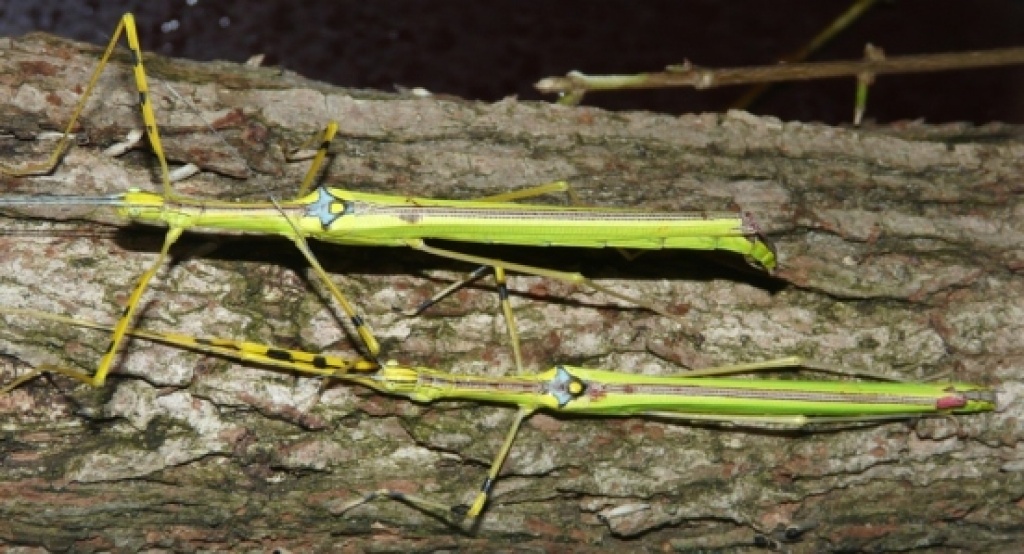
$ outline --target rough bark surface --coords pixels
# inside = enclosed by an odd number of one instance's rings
[[[389,487],[457,503],[471,499],[512,417],[510,408],[455,403],[423,406],[353,388],[132,340],[104,388],[93,390],[61,377],[41,378],[0,399],[0,544],[80,551],[242,549],[385,551],[484,550],[744,550],[779,525],[812,526],[791,551],[1000,551],[1024,543],[1024,455],[1020,392],[1024,363],[1024,146],[1019,128],[912,125],[860,130],[772,120],[742,113],[672,116],[502,101],[492,104],[338,89],[272,69],[150,58],[149,70],[197,107],[189,107],[153,83],[158,119],[173,161],[198,163],[205,171],[176,186],[194,196],[251,199],[293,192],[307,164],[286,162],[283,149],[299,144],[331,117],[343,126],[326,182],[336,187],[463,199],[568,178],[587,204],[675,209],[719,209],[737,205],[753,214],[779,250],[780,270],[767,278],[730,256],[656,251],[629,263],[613,252],[542,249],[476,250],[538,265],[576,270],[681,314],[680,322],[617,304],[601,295],[548,280],[518,276],[510,280],[530,370],[561,362],[648,373],[798,354],[916,381],[940,375],[1000,387],[1002,408],[994,414],[821,433],[757,432],[636,419],[570,419],[536,416],[522,430],[479,528],[466,533],[398,502],[378,501],[339,515],[339,508],[365,491]],[[345,352],[354,350],[289,241],[191,234],[146,295],[141,327]],[[467,267],[401,249],[320,247],[316,251],[337,282],[364,310],[391,358],[468,373],[514,372],[494,294],[487,283],[460,292],[421,318],[403,318],[393,308],[414,306]],[[0,303],[108,321],[119,315],[133,282],[153,259],[162,239],[159,230],[114,225],[110,214],[49,210],[6,212],[0,222]],[[41,36],[0,41],[0,127],[19,138],[0,139],[0,156],[7,164],[40,159],[53,144],[35,137],[65,124],[98,55],[97,49]],[[79,143],[49,177],[2,179],[3,194],[92,194],[158,187],[155,159],[145,147],[114,159],[102,150],[140,124],[131,77],[120,61],[107,70],[80,126]],[[6,318],[0,329],[3,382],[42,362],[93,369],[104,336],[21,318]],[[205,128],[210,120],[226,143]]]

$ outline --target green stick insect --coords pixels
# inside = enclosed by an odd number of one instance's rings
[[[669,317],[675,317],[649,302],[622,294],[577,274],[457,252],[427,244],[432,240],[527,246],[590,248],[722,250],[742,255],[769,272],[777,266],[775,252],[762,238],[751,216],[742,212],[693,212],[659,213],[642,210],[525,205],[511,201],[569,188],[564,181],[474,200],[445,200],[353,192],[340,189],[313,186],[339,126],[330,122],[320,138],[320,147],[294,199],[251,203],[212,201],[184,197],[174,192],[150,96],[133,16],[124,14],[51,156],[45,163],[19,167],[0,165],[0,172],[17,177],[52,172],[68,148],[70,134],[123,32],[127,38],[144,126],[151,147],[160,164],[162,189],[159,194],[133,189],[125,193],[99,197],[63,196],[9,196],[0,198],[0,207],[31,206],[108,206],[126,220],[168,227],[159,256],[138,280],[115,327],[109,347],[92,375],[66,368],[52,369],[92,385],[102,385],[149,283],[166,260],[171,247],[186,230],[231,231],[282,236],[291,239],[354,326],[370,358],[379,359],[381,347],[370,326],[330,278],[308,246],[309,238],[342,245],[406,247],[454,260],[494,268],[517,368],[522,369],[521,349],[505,285],[505,271],[513,271],[586,286]],[[450,287],[423,305],[429,305]]]
[[[450,505],[388,489],[371,492],[342,508],[342,513],[381,496],[398,500],[428,511],[442,514],[452,522],[472,521],[482,513],[523,421],[538,411],[597,417],[644,417],[727,424],[747,427],[770,426],[801,428],[823,424],[845,424],[973,414],[996,409],[996,391],[983,386],[954,382],[933,383],[757,379],[724,377],[732,374],[801,369],[833,374],[850,374],[847,370],[832,365],[791,357],[754,363],[732,365],[667,376],[634,375],[626,372],[557,365],[541,373],[504,377],[458,375],[429,368],[405,366],[392,362],[379,366],[375,361],[345,358],[274,347],[256,343],[129,329],[127,335],[252,363],[361,385],[376,391],[422,403],[453,400],[515,406],[518,412],[471,505]],[[93,322],[29,310],[0,306],[0,314],[42,319],[71,325],[109,331],[111,327]],[[55,367],[41,366],[0,389],[0,395]]]

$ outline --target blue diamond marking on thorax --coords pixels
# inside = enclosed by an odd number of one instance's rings
[[[556,374],[546,385],[547,392],[556,398],[558,402],[558,407],[562,408],[579,395],[574,393],[570,390],[572,383],[578,381],[571,375],[560,365],[556,367]]]
[[[306,215],[315,217],[319,219],[323,228],[328,229],[331,224],[341,216],[345,214],[346,210],[335,213],[331,211],[336,202],[344,204],[344,202],[335,197],[324,187],[321,186],[316,189],[317,197],[315,201],[307,206],[306,211]]]

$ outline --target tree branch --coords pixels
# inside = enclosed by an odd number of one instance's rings
[[[340,515],[338,509],[364,492],[388,486],[458,504],[471,497],[514,414],[511,409],[467,404],[419,405],[319,381],[133,341],[105,388],[93,391],[58,377],[39,380],[1,398],[0,543],[61,549],[365,549],[385,543],[395,549],[557,548],[567,543],[683,550],[740,547],[781,525],[811,526],[793,550],[1006,549],[1021,543],[1021,382],[1024,322],[1023,148],[1018,128],[947,126],[851,130],[753,117],[742,112],[675,117],[506,101],[489,104],[339,89],[270,69],[150,58],[147,66],[213,121],[230,146],[209,135],[202,120],[158,85],[152,87],[158,118],[175,162],[197,162],[206,171],[177,185],[179,192],[202,197],[265,199],[265,186],[282,198],[296,189],[306,165],[284,161],[283,150],[299,145],[330,117],[344,128],[326,181],[334,187],[465,199],[567,178],[588,204],[676,209],[740,207],[753,214],[778,248],[782,267],[771,279],[746,268],[740,259],[689,252],[654,252],[627,263],[613,252],[480,247],[489,255],[580,272],[682,314],[683,324],[559,283],[518,276],[510,280],[531,370],[562,362],[648,373],[798,354],[914,380],[940,376],[1001,386],[1006,409],[998,414],[816,434],[752,432],[638,419],[531,419],[519,436],[478,532],[464,535],[407,506],[383,500]],[[305,264],[286,240],[195,235],[176,251],[177,262],[158,275],[139,324],[145,327],[344,352],[354,349],[305,275]],[[457,372],[503,374],[514,370],[494,294],[488,286],[460,292],[424,317],[405,320],[393,310],[417,304],[467,267],[399,249],[318,247],[316,253],[377,330],[389,357]],[[160,231],[110,226],[107,214],[8,212],[0,222],[0,303],[111,321],[120,313],[129,288],[159,247]],[[159,186],[153,156],[143,148],[113,159],[101,150],[139,124],[129,71],[121,64],[106,75],[78,133],[81,142],[50,177],[0,180],[4,193],[96,194]],[[62,127],[98,54],[94,48],[37,36],[0,42],[2,125],[19,138]],[[106,339],[56,325],[17,319],[0,326],[3,383],[29,366],[60,362],[92,370]],[[13,162],[45,156],[46,141],[0,140],[0,156]]]

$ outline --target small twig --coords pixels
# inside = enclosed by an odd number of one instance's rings
[[[681,65],[669,66],[663,72],[628,75],[587,75],[574,70],[563,77],[548,77],[537,82],[534,87],[542,93],[556,93],[578,97],[590,91],[684,87],[702,89],[741,84],[806,80],[875,74],[914,73],[1024,64],[1024,47],[991,50],[904,56],[880,60],[817,62],[717,69],[700,67],[687,62]]]

